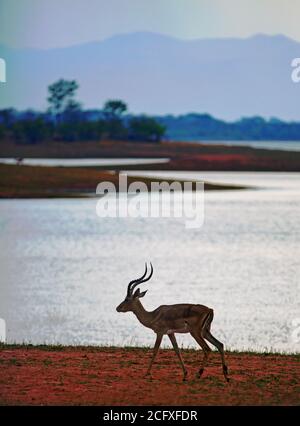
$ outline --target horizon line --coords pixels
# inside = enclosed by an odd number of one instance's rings
[[[230,36],[216,37],[206,37],[184,38],[177,37],[166,33],[155,32],[153,31],[141,30],[139,31],[133,31],[117,33],[113,35],[97,40],[92,40],[63,46],[43,47],[30,47],[32,46],[19,47],[13,46],[0,42],[0,47],[12,50],[28,50],[43,51],[58,50],[74,48],[94,44],[98,44],[106,42],[112,40],[116,38],[123,37],[143,35],[150,35],[173,40],[180,42],[187,43],[200,41],[233,40],[239,40],[244,41],[259,37],[270,38],[275,38],[281,37],[296,43],[300,43],[300,40],[297,40],[283,33],[275,33],[271,34],[260,32],[255,33],[251,35],[243,37]]]

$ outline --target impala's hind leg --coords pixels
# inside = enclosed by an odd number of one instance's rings
[[[208,345],[198,332],[197,333],[191,332],[192,337],[195,339],[202,349],[204,353],[202,364],[197,374],[198,378],[200,378],[204,371],[205,366],[206,366],[208,361],[209,355],[211,351],[210,347]]]
[[[212,309],[211,309],[205,320],[203,327],[202,326],[201,336],[207,340],[215,346],[218,350],[221,356],[222,361],[223,373],[226,381],[229,382],[228,374],[228,370],[227,366],[225,362],[224,347],[224,345],[213,336],[210,331],[211,325],[214,315],[214,313]]]
[[[220,353],[222,361],[223,373],[226,381],[229,382],[228,374],[228,370],[227,366],[225,362],[224,347],[223,343],[222,343],[215,338],[208,329],[205,329],[203,333],[203,337],[211,343],[217,348]]]

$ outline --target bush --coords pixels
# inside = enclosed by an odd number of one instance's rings
[[[160,142],[160,141],[166,130],[164,126],[160,124],[154,119],[146,116],[140,117],[135,117],[130,120],[129,125],[129,138],[133,140],[142,140],[154,142]]]

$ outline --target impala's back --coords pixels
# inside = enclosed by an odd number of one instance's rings
[[[173,305],[163,305],[157,308],[153,313],[153,330],[157,332],[158,330],[164,333],[162,334],[181,333],[188,333],[198,329],[201,330],[204,326],[206,322],[209,323],[213,320],[213,310],[203,305],[197,304],[175,304]]]

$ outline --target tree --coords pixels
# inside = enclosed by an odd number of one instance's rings
[[[151,117],[142,116],[140,117],[134,117],[130,120],[129,125],[129,138],[135,140],[143,140],[147,141],[160,142],[161,139],[165,132],[166,128]]]
[[[127,111],[127,105],[121,100],[109,100],[105,102],[103,110],[104,114],[105,115],[107,119],[120,119],[123,113]]]
[[[13,124],[12,129],[13,135],[15,140],[19,143],[31,144],[35,144],[40,143],[48,139],[51,139],[52,135],[52,129],[50,124],[45,122],[41,116],[32,120],[28,119],[19,120]]]
[[[123,123],[122,118],[122,114],[127,111],[127,105],[121,100],[108,100],[104,105],[103,111],[106,121],[106,125],[108,136],[113,139],[127,139],[127,130]]]
[[[49,97],[47,98],[49,105],[49,111],[55,116],[56,122],[58,121],[63,112],[72,106],[73,110],[74,108],[75,104],[77,108],[79,105],[74,99],[76,92],[79,87],[75,80],[68,81],[68,80],[61,79],[49,86],[48,87]]]
[[[4,140],[6,135],[6,129],[4,125],[0,124],[0,140]]]
[[[71,122],[82,121],[81,112],[81,104],[78,102],[72,99],[70,99],[66,105],[62,114],[62,118],[64,122]]]
[[[12,108],[8,108],[0,110],[0,123],[1,123],[7,128],[11,127],[12,123],[13,124],[15,117],[15,110]]]

